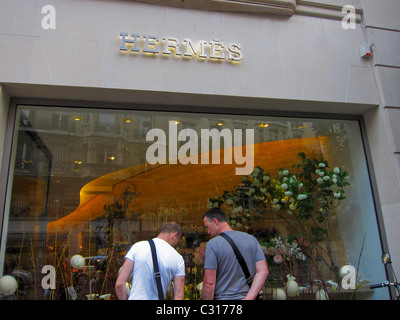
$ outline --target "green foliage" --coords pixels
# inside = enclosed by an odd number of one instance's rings
[[[115,197],[112,204],[104,205],[105,217],[106,221],[110,224],[114,221],[123,221],[127,216],[127,211],[129,208],[129,206],[134,199],[141,194],[137,192],[135,184],[129,187],[128,187],[122,192],[120,197]],[[133,191],[129,190],[132,186]]]
[[[348,173],[337,167],[330,171],[328,162],[323,159],[308,159],[304,153],[299,153],[300,161],[290,169],[282,167],[278,170],[278,175],[275,179],[261,167],[256,167],[250,175],[242,177],[242,184],[234,187],[233,191],[225,191],[221,197],[214,199],[209,199],[209,206],[219,207],[223,204],[231,209],[231,223],[235,226],[249,228],[253,222],[259,220],[268,208],[282,217],[294,217],[302,226],[305,232],[304,224],[300,221],[310,221],[311,240],[322,241],[328,234],[326,223],[329,215],[345,198],[345,187],[349,185],[348,181]]]
[[[114,231],[114,222],[121,222],[123,225],[125,235],[129,240],[130,236],[127,219],[128,213],[131,213],[129,208],[131,204],[140,194],[137,190],[135,184],[128,187],[121,193],[120,197],[115,197],[111,204],[104,205],[105,217],[107,224],[108,245],[111,246],[112,244],[112,235]],[[136,217],[134,214],[131,220]]]

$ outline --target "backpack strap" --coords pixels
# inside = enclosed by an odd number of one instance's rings
[[[246,279],[247,284],[248,282],[249,287],[251,286],[253,279],[250,275],[247,265],[244,259],[236,245],[232,239],[227,234],[222,232],[220,235],[221,236],[230,244],[235,254],[242,269]]]
[[[151,239],[152,240],[148,240],[148,241],[150,245],[152,256],[154,271],[154,275],[156,282],[159,300],[164,300],[164,298],[161,281],[161,275],[159,271],[159,269],[156,252],[154,241]]]

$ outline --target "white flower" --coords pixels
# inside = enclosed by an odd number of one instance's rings
[[[270,177],[268,175],[264,175],[263,178],[264,181],[269,181]]]
[[[335,185],[337,183],[337,179],[335,178],[333,178],[332,181]]]
[[[243,225],[240,223],[236,223],[236,227],[241,227]]]
[[[288,281],[291,280],[296,280],[296,279],[293,275],[289,274],[287,276]]]
[[[316,180],[318,184],[323,184],[324,182],[325,181],[321,178],[319,178]]]
[[[281,206],[279,204],[275,204],[274,206],[273,204],[273,209],[276,210],[280,210]]]
[[[335,174],[339,174],[340,172],[340,168],[336,167],[335,167],[333,171]]]
[[[297,198],[297,200],[301,200],[299,201],[304,200],[307,198],[307,195],[303,194],[299,194]]]
[[[253,183],[253,186],[257,187],[261,185],[261,182],[257,179],[255,179]]]
[[[325,181],[331,180],[329,179],[331,178],[327,175],[328,176],[324,176],[323,179]]]
[[[262,193],[266,193],[267,189],[265,188],[260,188],[260,190]]]
[[[281,186],[281,187],[283,190],[287,190],[288,189],[288,185],[285,183],[284,182]]]
[[[319,174],[322,178],[325,174],[323,171],[320,171]]]
[[[216,201],[213,205],[214,209],[215,208],[219,207],[219,203],[217,202]]]
[[[323,163],[319,163],[319,167],[323,168],[327,166]]]
[[[336,289],[338,286],[339,285],[331,280],[329,280],[324,282],[327,283],[331,285],[332,287],[333,292],[337,290]]]
[[[301,252],[301,248],[300,250],[296,249],[296,252],[293,253],[294,257],[299,260],[305,261],[306,260],[306,256]]]
[[[289,175],[290,171],[289,173],[289,170],[286,169],[282,171],[282,175],[285,176]]]
[[[339,192],[337,193],[335,193],[333,194],[334,198],[340,198],[341,197],[341,193]]]
[[[277,204],[279,201],[280,200],[275,198],[272,200],[272,204]]]
[[[285,194],[287,196],[292,196],[293,193],[290,191],[286,191]]]
[[[287,203],[288,199],[286,198],[282,198],[280,201],[283,203]]]

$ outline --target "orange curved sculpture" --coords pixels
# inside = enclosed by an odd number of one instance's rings
[[[241,176],[235,175],[236,164],[184,164],[178,164],[153,165],[143,164],[114,172],[94,180],[82,188],[80,206],[74,211],[61,219],[48,223],[47,228],[48,234],[69,232],[74,227],[105,215],[104,205],[112,203],[113,199],[120,196],[127,187],[134,183],[140,195],[133,204],[135,213],[140,215],[156,211],[167,197],[180,207],[186,209],[190,219],[200,219],[207,208],[207,199],[219,196],[225,191],[230,191],[237,185],[241,183]],[[288,167],[299,161],[298,153],[303,152],[309,157],[321,157],[323,149],[327,141],[327,137],[312,137],[254,144],[254,167],[261,166],[267,173],[276,174],[281,167]],[[218,150],[221,154],[222,159],[223,150]]]

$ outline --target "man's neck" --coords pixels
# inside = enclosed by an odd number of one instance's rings
[[[233,230],[229,225],[228,223],[224,223],[222,224],[221,224],[219,232],[220,233],[227,231],[233,231]]]
[[[163,240],[168,243],[169,243],[169,239],[168,236],[167,236],[163,234],[159,234],[156,238]]]

